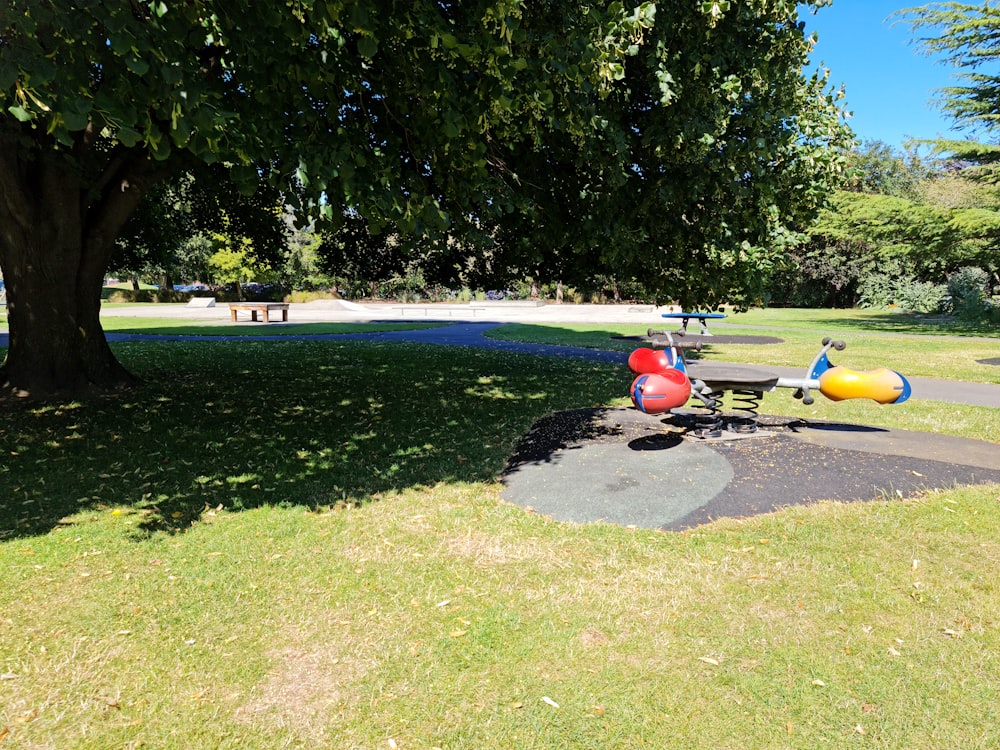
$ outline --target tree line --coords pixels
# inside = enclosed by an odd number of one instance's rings
[[[592,268],[572,276],[572,285],[543,267],[525,268],[495,262],[496,237],[488,248],[467,237],[413,238],[389,230],[375,232],[364,217],[345,210],[336,223],[298,225],[295,214],[274,194],[263,187],[249,198],[227,188],[224,173],[209,179],[185,175],[158,188],[124,231],[111,264],[111,272],[169,286],[174,280],[199,281],[218,287],[253,282],[268,285],[267,295],[282,296],[298,291],[330,290],[351,299],[388,297],[431,301],[498,291],[509,296],[556,298],[560,291],[578,301],[652,301],[656,294],[642,280]],[[849,150],[844,181],[805,232],[808,240],[787,251],[783,264],[765,283],[762,304],[813,307],[893,307],[912,312],[954,312],[970,318],[987,311],[986,301],[1000,285],[1000,201],[993,168],[956,158],[931,154],[914,146],[903,150],[873,140]]]

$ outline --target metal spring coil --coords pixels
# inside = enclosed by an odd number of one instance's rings
[[[757,431],[759,427],[758,416],[758,411],[764,392],[745,389],[733,389],[732,394],[733,409],[736,413],[731,416],[728,427],[731,431],[739,433],[752,433]]]
[[[703,408],[707,410],[705,413],[698,413],[695,417],[695,425],[693,429],[694,435],[701,438],[720,437],[724,428],[724,421],[719,406],[719,400],[714,397],[705,402]]]

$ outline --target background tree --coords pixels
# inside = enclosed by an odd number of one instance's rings
[[[829,91],[825,77],[802,75],[813,40],[805,36],[794,2],[708,2],[658,8],[660,16],[621,62],[605,69],[615,86],[596,102],[594,119],[602,125],[580,134],[546,130],[531,143],[512,147],[506,179],[518,196],[500,215],[477,216],[482,243],[465,248],[476,253],[487,244],[492,287],[501,288],[527,276],[542,281],[577,283],[599,276],[640,280],[657,299],[690,306],[756,302],[764,297],[767,279],[786,248],[797,243],[843,170],[843,148],[850,142],[838,94]],[[452,214],[466,212],[465,206],[453,206]]]
[[[273,267],[280,264],[287,250],[288,229],[282,215],[281,206],[285,196],[270,185],[264,174],[252,194],[240,193],[230,176],[229,170],[221,164],[197,165],[155,185],[124,226],[118,237],[109,268],[117,274],[135,277],[141,276],[169,288],[175,280],[209,280],[207,260],[216,249],[221,238],[254,238],[244,243],[249,265]],[[240,241],[226,239],[230,244]]]
[[[354,212],[346,212],[336,228],[327,228],[321,231],[317,254],[320,259],[320,266],[326,273],[345,280],[353,297],[363,296],[378,297],[378,285],[396,275],[404,273],[408,264],[408,257],[401,251],[399,237],[388,231],[373,232],[368,220]]]
[[[996,267],[996,235],[998,196],[994,187],[983,182],[966,162],[920,156],[914,148],[902,152],[880,142],[867,142],[849,153],[845,189],[836,191],[810,230],[810,242],[789,252],[789,267],[776,277],[771,289],[773,302],[805,306],[900,305],[916,311],[931,311],[944,302],[946,279],[962,267],[979,265],[984,268]]]
[[[985,136],[984,142],[962,141],[943,139],[933,142],[936,149],[974,167],[964,169],[965,177],[996,188],[1000,175],[1000,146],[995,143],[1000,128],[1000,76],[990,68],[1000,60],[1000,47],[996,44],[1000,33],[1000,6],[991,1],[974,4],[957,2],[935,3],[900,11],[898,16],[910,25],[919,47],[958,69],[956,85],[941,89],[939,104],[958,124],[971,127]],[[1000,284],[1000,253],[997,249],[996,219],[991,215],[976,214],[970,206],[955,219],[986,252],[976,263],[992,277],[992,284]],[[996,197],[985,200],[991,210],[996,204]]]
[[[312,222],[303,224],[290,208],[286,208],[281,218],[285,225],[286,251],[284,258],[279,267],[280,283],[283,289],[312,291],[318,289],[327,289],[336,285],[336,278],[324,270],[318,250],[322,241]]]

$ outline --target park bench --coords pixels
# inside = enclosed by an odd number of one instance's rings
[[[257,321],[259,312],[263,314],[263,322],[266,323],[270,322],[270,313],[277,311],[281,311],[281,320],[287,323],[289,303],[265,302],[243,302],[239,303],[229,303],[232,321],[236,323],[238,312],[249,312],[251,321]]]

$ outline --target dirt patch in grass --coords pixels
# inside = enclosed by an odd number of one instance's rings
[[[273,666],[266,679],[253,688],[251,699],[235,711],[236,719],[243,723],[291,730],[298,735],[320,740],[331,727],[331,718],[353,701],[354,686],[365,677],[371,664],[356,655],[360,650],[336,639],[332,641],[325,637],[296,637],[292,642],[274,650],[271,655]]]
[[[444,540],[443,547],[446,553],[473,562],[476,566],[487,566],[522,563],[527,561],[544,562],[550,559],[554,567],[558,567],[558,562],[550,552],[542,546],[523,540],[517,542],[505,541],[487,533],[473,532],[458,537],[452,536]]]

